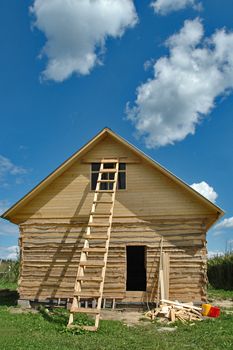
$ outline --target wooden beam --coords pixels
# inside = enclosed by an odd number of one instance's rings
[[[138,159],[136,159],[125,157],[118,157],[120,163],[134,164],[138,164],[142,162]],[[101,158],[84,158],[80,161],[83,163],[88,163],[86,164],[95,163],[100,163],[104,160]]]

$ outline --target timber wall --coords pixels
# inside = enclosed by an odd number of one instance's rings
[[[164,240],[164,251],[168,253],[170,258],[170,298],[185,301],[205,299],[206,271],[206,230],[215,219],[217,215],[216,211],[209,205],[144,160],[129,149],[109,136],[98,143],[52,182],[45,187],[16,213],[11,221],[20,223],[21,237],[21,273],[19,290],[21,299],[72,298],[75,279],[85,231],[93,199],[93,193],[90,189],[90,163],[102,158],[125,157],[126,163],[127,190],[117,190],[114,212],[114,216],[104,290],[104,297],[120,298],[124,301],[154,301],[156,298],[159,255],[161,236]],[[126,292],[126,245],[143,245],[147,247],[147,293],[136,293]],[[103,194],[102,199],[109,198],[109,194]],[[98,211],[103,212],[104,208],[98,205]],[[94,245],[99,246],[101,242],[95,241]]]
[[[205,300],[206,270],[206,240],[204,218],[180,218],[141,220],[127,222],[126,219],[115,218],[112,230],[104,290],[104,298],[116,298],[125,301],[156,301],[158,269],[161,237],[163,236],[163,250],[169,254],[170,260],[170,299],[177,299],[181,301],[198,301]],[[74,285],[81,249],[83,245],[83,236],[86,226],[86,222],[69,224],[49,221],[39,224],[33,221],[20,225],[21,237],[21,271],[19,289],[21,299],[38,300],[57,298],[72,298]],[[146,253],[147,283],[147,293],[138,293],[126,292],[126,245],[143,245],[147,247]],[[101,246],[100,241],[96,240],[92,246]]]
[[[199,215],[207,215],[216,217],[216,212],[182,187],[143,160],[133,154],[130,150],[109,138],[99,143],[99,144],[85,156],[73,165],[44,189],[33,199],[16,214],[19,223],[25,221],[29,218],[40,219],[66,219],[85,217],[89,215],[93,199],[93,193],[90,189],[90,176],[91,160],[95,160],[106,157],[126,157],[126,160],[135,160],[135,163],[127,163],[126,168],[126,176],[127,186],[126,190],[117,190],[114,212],[114,216],[131,216],[144,217],[163,216],[192,215],[196,217]]]

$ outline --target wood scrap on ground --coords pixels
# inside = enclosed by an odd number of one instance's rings
[[[202,308],[195,306],[194,306],[192,302],[188,303],[182,303],[175,301],[166,300],[162,299],[160,302],[160,306],[152,310],[146,312],[144,316],[149,319],[153,320],[156,318],[163,318],[163,319],[171,322],[180,321],[184,324],[188,322],[199,321],[203,320],[203,317],[201,313],[202,309]]]

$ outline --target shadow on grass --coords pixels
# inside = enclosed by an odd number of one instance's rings
[[[85,331],[81,329],[80,328],[80,327],[85,326],[89,326],[93,325],[94,320],[89,318],[86,314],[83,314],[75,315],[74,321],[74,325],[78,326],[78,328],[70,329],[67,328],[68,318],[69,320],[69,314],[67,310],[58,308],[56,309],[47,309],[43,307],[42,306],[39,310],[41,315],[46,321],[55,326],[55,328],[63,333],[81,334],[85,333]]]
[[[39,309],[40,314],[41,314],[46,321],[50,323],[56,324],[62,327],[67,325],[68,317],[67,311],[63,309],[48,309],[41,306]]]

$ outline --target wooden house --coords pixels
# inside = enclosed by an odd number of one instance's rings
[[[158,280],[161,248],[166,255],[167,283],[170,300],[191,301],[199,302],[206,299],[206,284],[207,280],[206,267],[207,254],[206,245],[206,232],[223,213],[221,209],[198,193],[174,175],[109,129],[105,128],[89,142],[54,171],[25,196],[1,216],[20,227],[20,249],[21,263],[19,285],[20,298],[26,300],[72,299],[81,252],[84,242],[84,237],[89,219],[101,161],[115,159],[119,159],[119,170],[117,187],[103,293],[103,299],[115,299],[122,302],[155,302],[157,297]],[[105,184],[102,189],[107,191],[100,194],[102,199],[98,208],[100,217],[110,196],[110,185]],[[101,248],[102,242],[97,238],[92,241],[92,247]],[[102,260],[100,250],[93,251],[95,261]],[[91,276],[98,276],[97,268]],[[106,178],[111,181],[111,174],[107,174]],[[97,231],[101,233],[104,228],[99,227]]]

